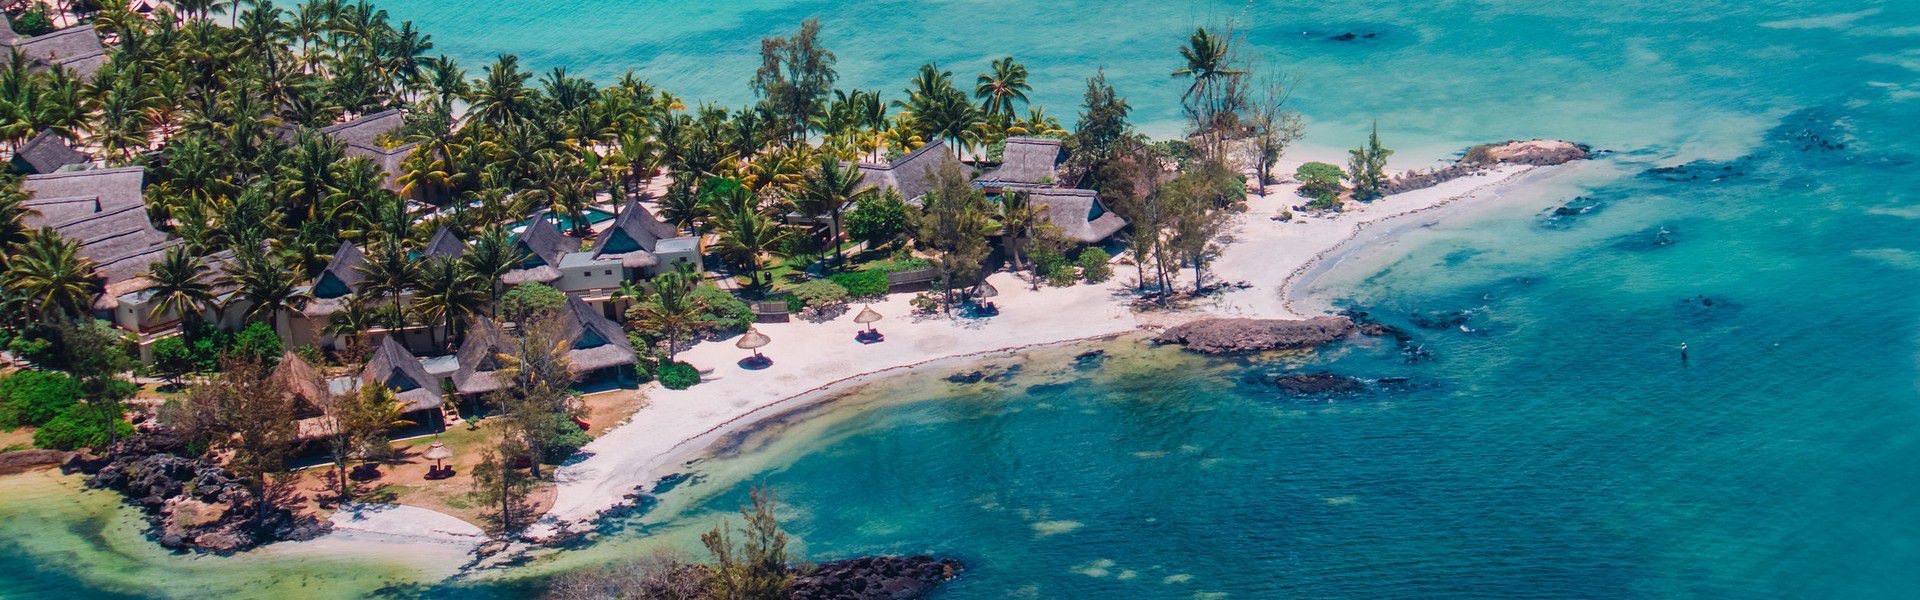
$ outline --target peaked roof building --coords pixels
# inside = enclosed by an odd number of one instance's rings
[[[29,140],[16,151],[13,161],[17,169],[32,174],[45,174],[55,172],[68,165],[83,164],[89,162],[87,156],[69,146],[64,139],[49,130],[40,133]]]
[[[430,374],[422,362],[390,336],[385,338],[360,373],[359,380],[362,385],[383,385],[392,390],[408,412],[436,408],[444,404],[440,379]]]
[[[1057,165],[1065,156],[1061,140],[1047,138],[1009,137],[1005,141],[1001,165],[979,178],[978,183],[987,188],[1011,188],[1058,185]]]
[[[522,232],[515,240],[515,247],[527,255],[520,266],[508,272],[502,277],[502,281],[510,285],[515,285],[528,282],[551,283],[561,277],[559,266],[564,255],[578,249],[579,244],[559,231],[548,213],[542,212],[531,218]]]
[[[354,243],[343,241],[327,265],[314,280],[310,291],[315,298],[302,309],[302,314],[309,317],[321,317],[329,315],[343,308],[353,294],[357,293],[366,276],[364,269],[367,262],[364,254]]]
[[[477,318],[472,321],[465,339],[456,353],[457,369],[451,376],[457,392],[464,395],[483,394],[501,389],[506,383],[495,375],[502,365],[501,355],[512,351],[511,340],[492,319]]]
[[[950,164],[959,166],[963,172],[971,175],[972,170],[958,160],[944,140],[936,140],[884,165],[864,163],[858,165],[864,184],[883,189],[889,188],[897,190],[905,200],[914,201],[925,195],[933,186],[938,172]]]
[[[144,289],[149,284],[143,276],[150,265],[158,260],[168,248],[178,243],[154,228],[146,213],[142,191],[144,167],[121,168],[53,173],[26,177],[20,186],[32,196],[23,205],[35,212],[22,220],[29,228],[52,227],[60,236],[80,244],[80,254],[98,264],[97,274],[105,280],[106,291],[95,304],[96,309],[110,309],[116,306],[120,295]]]
[[[1116,233],[1126,225],[1126,221],[1116,214],[1107,210],[1100,202],[1095,191],[1069,188],[1037,188],[1027,191],[1033,205],[1042,209],[1043,215],[1062,235],[1082,243],[1096,243]]]
[[[468,249],[465,243],[447,227],[443,226],[437,230],[421,253],[421,259],[442,258],[460,258]]]
[[[10,18],[0,28],[0,44],[7,47],[0,50],[0,62],[11,64],[12,50],[18,50],[29,63],[29,68],[36,71],[63,68],[74,71],[82,81],[90,81],[106,60],[105,48],[97,31],[91,25],[68,28],[37,36],[25,37],[13,30]]]
[[[607,318],[597,308],[578,297],[569,295],[562,314],[564,326],[562,335],[571,343],[567,355],[575,373],[581,374],[612,367],[629,366],[635,364],[635,352],[622,327]]]
[[[606,260],[620,260],[622,267],[638,269],[659,265],[660,260],[656,254],[662,242],[680,237],[677,228],[663,222],[636,200],[629,199],[612,225],[597,236],[591,251],[592,258]]]

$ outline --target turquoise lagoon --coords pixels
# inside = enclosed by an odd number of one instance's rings
[[[1238,18],[1252,47],[1301,81],[1295,96],[1316,147],[1353,146],[1373,120],[1407,166],[1440,159],[1468,144],[1516,137],[1561,136],[1612,151],[1515,194],[1373,247],[1320,277],[1305,303],[1357,306],[1413,334],[1417,357],[1388,342],[1364,341],[1305,354],[1215,361],[1125,340],[928,370],[855,391],[827,408],[744,437],[638,515],[608,521],[594,540],[503,573],[434,585],[383,563],[179,558],[141,544],[133,518],[102,495],[73,495],[70,484],[45,478],[0,480],[0,598],[193,595],[519,597],[545,575],[694,543],[692,534],[728,516],[757,484],[774,490],[798,549],[810,560],[911,551],[955,556],[972,567],[939,598],[1607,597],[1912,598],[1920,586],[1920,414],[1920,186],[1911,175],[1920,152],[1920,5],[1886,2],[1359,3],[959,2],[499,3],[481,11],[451,0],[389,3],[474,70],[495,50],[607,79],[630,67],[692,99],[741,104],[756,39],[818,14],[849,84],[896,90],[919,62],[936,58],[968,78],[992,57],[1011,52],[1034,68],[1038,102],[1069,118],[1083,77],[1104,65],[1152,131],[1176,129],[1172,50],[1190,27]],[[1364,393],[1330,398],[1285,396],[1265,381],[1276,374],[1337,371],[1374,381]],[[1002,381],[959,386],[940,379],[960,368],[999,370],[1022,368]],[[1343,43],[1326,39],[1346,31],[1377,36]]]

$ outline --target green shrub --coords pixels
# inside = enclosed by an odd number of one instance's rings
[[[548,431],[544,437],[545,445],[542,450],[542,463],[557,464],[563,462],[592,440],[571,418],[565,415],[555,415],[543,424]]]
[[[1342,203],[1338,197],[1324,197],[1311,199],[1305,206],[1309,209],[1314,210],[1319,210],[1338,211],[1342,207]]]
[[[44,339],[23,334],[13,337],[8,343],[7,348],[15,357],[39,364],[48,364],[53,358],[53,345],[51,341]]]
[[[1088,283],[1101,283],[1109,279],[1112,275],[1112,268],[1110,264],[1111,255],[1100,248],[1091,248],[1082,252],[1078,260],[1082,272],[1082,276]]]
[[[270,365],[278,361],[284,349],[281,339],[270,324],[256,322],[249,325],[234,336],[234,340],[229,355],[236,358],[258,362]]]
[[[54,418],[34,433],[34,444],[39,447],[61,450],[72,450],[101,447],[113,440],[130,436],[133,432],[131,425],[120,419],[118,414],[106,413],[86,407],[79,407],[66,411]]]
[[[848,300],[850,294],[848,289],[833,281],[825,279],[810,280],[791,288],[792,295],[802,301],[806,307],[822,307],[843,304]]]
[[[887,260],[875,262],[868,265],[867,270],[888,274],[927,268],[931,267],[932,263],[926,259],[905,256],[891,258]]]
[[[550,313],[561,309],[566,304],[566,295],[550,286],[538,283],[525,283],[514,286],[501,295],[502,316],[510,321],[518,323],[537,315]]]
[[[1301,183],[1300,194],[1318,200],[1336,199],[1341,189],[1341,179],[1345,175],[1339,166],[1322,162],[1309,162],[1302,165],[1296,170],[1295,177]]]
[[[45,424],[66,412],[79,401],[78,383],[65,374],[54,372],[26,370],[17,372],[0,380],[0,427],[37,426]]]
[[[37,4],[33,8],[13,21],[13,26],[16,32],[28,36],[37,36],[46,34],[54,31],[54,24],[44,8]]]
[[[830,276],[829,280],[841,286],[850,298],[866,298],[884,296],[889,288],[887,273],[876,270],[865,270],[836,273]]]
[[[1049,285],[1056,287],[1068,287],[1073,285],[1077,282],[1079,275],[1076,268],[1070,264],[1060,264],[1045,272]]]
[[[1028,251],[1027,258],[1034,272],[1038,274],[1046,275],[1050,274],[1061,266],[1069,264],[1067,257],[1055,248],[1044,245],[1037,245]]]
[[[199,363],[193,351],[182,337],[175,335],[156,341],[150,348],[154,372],[161,376],[170,380],[177,380],[186,374],[195,370]]]
[[[911,226],[912,210],[896,192],[889,189],[886,193],[868,198],[860,202],[846,215],[844,224],[846,232],[852,239],[863,241],[872,247],[878,247],[899,239]]]
[[[709,307],[706,320],[714,323],[712,329],[719,332],[727,332],[744,331],[753,324],[754,316],[750,306],[725,290],[710,286],[704,286],[694,291],[693,295]]]
[[[687,389],[700,382],[700,372],[690,364],[682,361],[675,361],[661,366],[658,371],[659,381],[663,387],[673,390],[682,390]]]

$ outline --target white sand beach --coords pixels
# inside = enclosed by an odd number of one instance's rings
[[[1238,218],[1232,239],[1213,267],[1212,277],[1250,284],[1193,310],[1137,314],[1128,308],[1135,276],[1132,266],[1116,264],[1114,279],[1102,284],[1032,290],[1025,280],[1006,272],[990,276],[1001,315],[985,319],[912,317],[907,294],[897,294],[871,306],[887,318],[878,324],[888,341],[870,346],[854,342],[853,310],[827,323],[791,322],[757,326],[774,341],[761,350],[775,362],[766,370],[748,371],[736,363],[748,354],[727,341],[700,344],[680,356],[706,372],[704,383],[684,391],[648,388],[649,406],[584,449],[591,456],[557,471],[558,497],[552,509],[530,533],[537,539],[591,522],[595,514],[624,502],[629,494],[669,473],[724,432],[831,395],[840,389],[931,361],[1107,336],[1182,321],[1207,314],[1283,318],[1304,318],[1286,302],[1286,290],[1324,256],[1374,223],[1443,206],[1461,200],[1499,195],[1504,184],[1538,167],[1506,166],[1481,174],[1378,200],[1331,216],[1297,216],[1289,223],[1269,218],[1301,202],[1295,183],[1274,185],[1266,196],[1249,195],[1249,210]],[[1299,162],[1281,165],[1279,172],[1291,172]]]

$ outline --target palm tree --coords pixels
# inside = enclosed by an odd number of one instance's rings
[[[840,265],[843,260],[841,248],[841,214],[844,208],[858,199],[869,195],[874,188],[864,186],[857,169],[846,167],[834,156],[823,155],[817,168],[809,173],[795,198],[795,203],[800,211],[811,216],[830,215],[830,239],[834,249],[835,265]]]
[[[1186,63],[1186,67],[1172,72],[1174,78],[1186,77],[1193,81],[1182,96],[1182,100],[1189,110],[1200,119],[1203,127],[1211,125],[1220,89],[1228,80],[1243,75],[1244,71],[1231,68],[1231,40],[1201,26],[1191,35],[1187,45],[1180,48],[1179,52]]]
[[[472,100],[472,108],[485,121],[496,124],[515,120],[529,113],[538,96],[525,84],[533,75],[519,70],[518,56],[510,54],[500,56],[495,64],[485,67],[483,78],[475,82]]]
[[[462,338],[459,326],[478,313],[488,299],[483,281],[456,259],[448,257],[437,257],[428,261],[420,270],[416,286],[417,292],[414,302],[423,321],[440,321],[447,333],[446,341],[455,343]]]
[[[1035,229],[1041,225],[1040,214],[1045,209],[1044,205],[1037,206],[1032,203],[1030,194],[1023,192],[1015,192],[1002,195],[999,203],[1001,224],[1003,229],[1002,240],[1007,250],[1009,262],[1016,271],[1024,267],[1025,248],[1027,243],[1035,237]],[[1036,286],[1040,274],[1035,273]]]
[[[757,286],[761,284],[760,277],[766,253],[787,235],[774,221],[750,205],[735,205],[718,215],[716,224],[720,232],[718,251],[747,268],[751,284]]]
[[[329,199],[341,191],[338,165],[345,157],[343,144],[331,138],[317,133],[301,131],[287,159],[280,167],[279,194],[306,220],[317,220],[325,218]]]
[[[506,228],[497,226],[485,230],[475,237],[473,244],[461,258],[468,272],[483,280],[489,306],[497,304],[501,293],[500,278],[524,262],[526,258],[526,252],[515,245],[513,235]]]
[[[953,146],[957,156],[977,135],[974,129],[980,120],[980,113],[952,83],[952,71],[942,71],[934,62],[921,67],[911,86],[905,90],[910,99],[901,105],[910,112],[915,129],[928,138],[946,139]]]
[[[236,290],[227,302],[248,304],[244,316],[247,320],[258,322],[264,318],[270,325],[281,312],[300,310],[314,297],[302,287],[302,276],[289,257],[276,251],[241,248],[229,277],[229,282]]]
[[[329,315],[327,323],[323,329],[323,333],[345,339],[345,348],[359,350],[360,335],[376,327],[381,316],[364,297],[353,296],[346,302],[345,306]]]
[[[1015,62],[1014,57],[1009,56],[993,61],[990,71],[978,76],[974,94],[981,102],[981,110],[1003,128],[1014,116],[1016,111],[1015,104],[1029,102],[1026,93],[1032,89],[1027,82],[1028,72],[1025,66]]]
[[[150,320],[169,313],[181,317],[185,330],[191,331],[200,318],[201,312],[215,304],[216,300],[212,286],[206,276],[210,271],[203,261],[194,255],[183,244],[168,248],[160,260],[149,266],[147,277],[153,284],[149,289],[154,301],[146,316]]]
[[[364,265],[357,267],[367,276],[362,285],[365,292],[378,296],[385,296],[389,299],[391,308],[389,328],[397,332],[405,326],[405,313],[401,305],[401,297],[416,286],[420,279],[419,264],[410,257],[402,244],[394,240],[377,246]]]
[[[94,261],[79,255],[79,243],[61,238],[51,227],[44,227],[36,232],[28,233],[25,241],[12,246],[5,274],[5,288],[21,297],[32,313],[41,318],[61,317],[71,319],[86,315],[94,297],[102,289],[94,274]]]
[[[25,223],[27,217],[38,212],[34,209],[25,204],[31,196],[20,188],[18,179],[9,177],[0,178],[0,247],[10,247],[26,241],[30,230]],[[0,255],[0,266],[4,266],[7,259],[4,255]]]
[[[698,280],[687,273],[676,271],[661,274],[652,280],[653,293],[643,302],[637,304],[629,310],[629,317],[638,327],[655,332],[667,343],[667,360],[672,364],[677,354],[679,341],[713,322],[706,319],[708,307],[704,301],[693,293]]]

